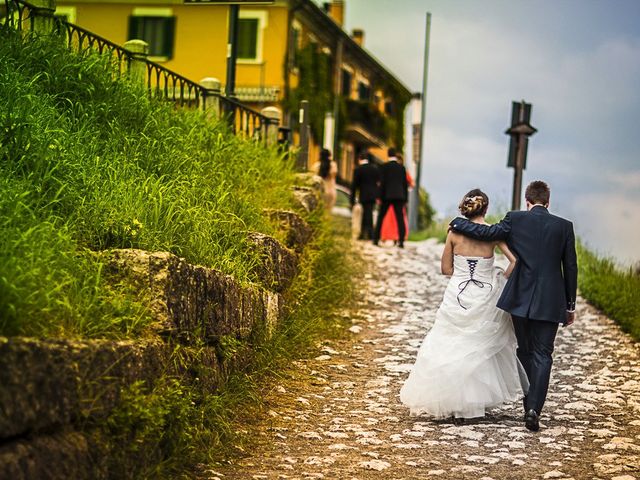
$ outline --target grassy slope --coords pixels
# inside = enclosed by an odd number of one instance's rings
[[[263,208],[291,208],[292,166],[278,151],[228,135],[223,124],[210,124],[197,112],[182,112],[149,100],[142,89],[123,81],[113,82],[108,64],[98,57],[79,58],[56,45],[35,40],[26,43],[0,29],[0,98],[8,100],[0,105],[0,334],[15,335],[105,337],[133,337],[144,334],[147,317],[143,299],[125,285],[110,285],[102,275],[102,264],[93,251],[126,247],[171,251],[193,262],[221,269],[241,280],[252,281],[251,266],[257,259],[244,240],[248,230],[280,235],[261,212]],[[330,229],[323,210],[309,219],[317,232],[312,244],[305,250],[300,272],[287,295],[291,310],[270,343],[230,346],[252,350],[254,360],[244,370],[233,373],[226,387],[215,392],[201,388],[193,379],[165,377],[152,386],[136,384],[122,393],[121,404],[105,421],[85,423],[84,428],[112,453],[107,460],[112,478],[193,478],[190,470],[198,462],[213,462],[232,440],[236,442],[237,415],[246,415],[248,408],[260,408],[260,390],[269,376],[276,375],[283,362],[299,356],[320,339],[342,330],[336,312],[350,302],[353,294],[354,262],[350,260],[348,234],[342,226],[337,234]],[[198,369],[199,347],[176,346],[172,360]]]
[[[195,263],[220,269],[243,281],[253,280],[250,271],[257,255],[245,242],[247,230],[279,235],[262,213],[262,208],[290,208],[293,174],[289,163],[278,152],[228,134],[223,124],[208,124],[200,112],[177,111],[170,106],[149,100],[141,88],[123,80],[114,81],[105,60],[95,55],[82,59],[54,43],[35,40],[25,42],[6,31],[0,32],[0,168],[0,335],[127,336],[141,334],[148,319],[141,300],[124,285],[109,287],[101,273],[102,264],[89,252],[111,248],[135,248],[170,251]]]

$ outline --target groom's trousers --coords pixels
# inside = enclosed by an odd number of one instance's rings
[[[516,316],[512,316],[515,333],[517,340],[517,356],[526,371],[530,385],[528,394],[525,399],[525,411],[533,409],[540,415],[546,398],[553,360],[552,355],[554,348],[554,343],[558,327],[558,323],[546,321],[540,321]]]

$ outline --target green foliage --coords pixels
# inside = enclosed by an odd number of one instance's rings
[[[578,247],[579,281],[579,289],[582,296],[588,301],[619,323],[624,330],[632,335],[635,339],[640,340],[640,274],[632,269],[624,270],[620,269],[612,259],[599,257],[579,242]]]
[[[309,104],[309,121],[313,138],[318,143],[323,139],[325,112],[333,112],[334,107],[333,103],[332,72],[330,56],[321,51],[316,43],[310,42],[296,53],[296,60],[299,82],[297,87],[289,92],[284,103],[286,109],[292,111],[298,111],[301,100],[307,100]]]
[[[435,238],[438,242],[443,243],[446,239],[448,227],[449,220],[445,221],[433,222],[425,229],[416,231],[417,232],[410,232],[409,237],[409,241],[420,241],[425,240],[429,238]]]
[[[115,78],[107,59],[96,55],[78,56],[66,50],[63,45],[34,38],[25,41],[9,30],[0,31],[0,173],[0,335],[128,336],[141,333],[149,319],[140,297],[125,285],[113,287],[102,277],[103,262],[90,252],[114,248],[138,248],[151,251],[168,251],[186,258],[189,262],[217,268],[243,281],[256,280],[251,272],[259,255],[246,240],[247,231],[260,231],[277,237],[281,234],[262,212],[263,208],[290,208],[293,174],[290,162],[276,149],[266,149],[262,144],[237,138],[226,131],[226,124],[209,122],[202,112],[177,110],[173,106],[149,99],[142,86]]]
[[[209,417],[207,413],[211,405],[202,404],[203,396],[196,388],[175,378],[165,377],[150,390],[143,382],[137,382],[122,391],[118,408],[112,411],[99,432],[109,453],[107,466],[110,478],[132,478],[141,479],[176,478],[189,460],[196,459],[207,460],[207,443],[216,441],[211,436],[211,428],[216,416]]]
[[[417,226],[420,231],[430,228],[433,223],[434,223],[433,218],[436,213],[430,202],[430,197],[427,191],[421,187],[419,187],[419,202],[418,207]]]
[[[246,241],[247,231],[260,231],[277,237],[282,234],[263,214],[263,208],[290,208],[293,176],[290,162],[274,149],[229,135],[224,124],[208,122],[200,112],[185,112],[149,99],[139,86],[114,78],[107,60],[94,56],[78,57],[57,44],[34,39],[26,42],[4,29],[0,33],[0,98],[7,101],[0,103],[0,335],[123,337],[144,335],[151,318],[135,285],[109,283],[105,277],[103,257],[95,252],[112,248],[135,248],[170,251],[194,263],[217,268],[242,281],[254,281],[252,271],[259,254]],[[105,456],[112,478],[193,478],[184,474],[185,466],[211,462],[219,449],[237,437],[234,418],[259,403],[261,380],[281,369],[283,362],[302,353],[307,346],[339,330],[340,319],[336,312],[352,298],[353,263],[346,260],[349,242],[347,226],[338,238],[333,236],[322,208],[308,219],[316,231],[314,242],[301,257],[301,272],[286,297],[290,311],[271,341],[254,345],[229,337],[221,338],[216,361],[233,363],[252,346],[254,361],[230,377],[224,389],[217,391],[199,384],[197,376],[206,368],[197,347],[176,346],[172,361],[177,370],[190,372],[183,377],[166,376],[152,386],[139,382],[122,391],[119,407],[105,420],[86,419],[86,427],[107,450]],[[192,342],[198,344],[197,331]]]

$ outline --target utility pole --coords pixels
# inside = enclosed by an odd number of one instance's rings
[[[234,98],[235,94],[236,63],[237,57],[237,36],[239,12],[239,5],[235,4],[231,4],[229,7],[229,17],[227,53],[227,67],[226,76],[225,95],[230,98]]]
[[[521,102],[512,102],[512,110],[511,127],[504,132],[511,137],[510,141],[508,161],[508,167],[514,167],[514,179],[512,199],[512,210],[521,210],[522,183],[523,171],[526,167],[526,160],[528,145],[528,137],[536,133],[537,129],[530,125],[531,105],[522,100]]]
[[[418,152],[418,162],[416,168],[415,186],[412,192],[412,201],[409,203],[414,207],[409,209],[409,222],[410,230],[416,230],[418,225],[418,214],[420,198],[419,194],[420,188],[421,169],[424,158],[424,149],[426,125],[427,92],[428,78],[429,52],[430,41],[431,19],[431,13],[427,12],[426,17],[425,47],[424,52],[424,62],[423,83],[421,99],[421,113],[420,140]]]

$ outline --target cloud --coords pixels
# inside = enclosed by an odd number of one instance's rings
[[[494,206],[504,211],[511,194],[511,171],[506,169],[506,149],[504,145],[493,141],[483,136],[459,136],[456,131],[445,128],[432,127],[428,131],[422,174],[422,182],[430,193],[433,203],[442,215],[454,214],[460,198],[472,188],[481,188],[488,194]]]
[[[571,210],[575,211],[578,218],[589,218],[589,221],[578,222],[575,226],[577,234],[584,240],[590,248],[595,249],[600,255],[612,256],[624,263],[630,264],[638,260],[637,240],[640,236],[640,210],[635,199],[618,193],[610,192],[606,193],[584,193],[575,197],[571,206]]]
[[[528,164],[524,174],[524,184],[539,177],[552,185],[552,203],[556,213],[574,219],[578,230],[601,251],[640,258],[640,252],[627,251],[625,245],[634,244],[629,235],[639,236],[640,220],[627,199],[640,197],[640,135],[636,131],[640,118],[640,30],[636,21],[640,6],[637,2],[620,0],[614,9],[602,3],[577,1],[553,2],[455,1],[403,0],[403,9],[390,15],[392,2],[386,0],[349,0],[346,11],[368,32],[366,44],[398,77],[416,89],[421,87],[425,10],[433,11],[427,104],[427,129],[422,180],[437,209],[444,213],[453,212],[461,195],[477,185],[503,205],[511,203],[513,170],[506,168],[508,137],[503,133],[510,121],[511,101],[524,99],[533,104],[532,122],[539,130],[529,143]]]

